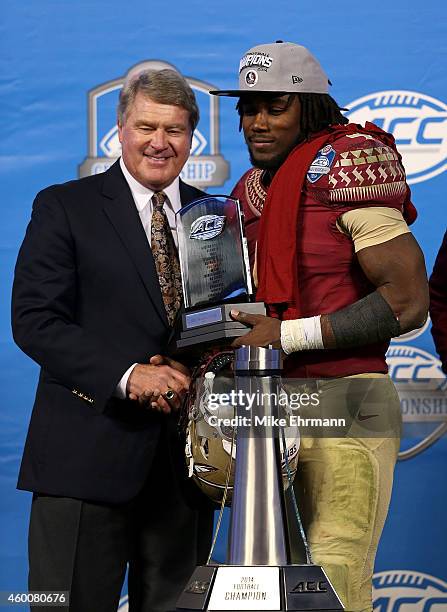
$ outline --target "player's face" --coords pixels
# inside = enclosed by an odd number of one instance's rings
[[[142,93],[138,92],[133,103],[127,110],[122,125],[118,124],[119,132],[119,137],[122,147],[122,157],[127,169],[138,182],[150,189],[157,191],[161,190],[170,185],[180,173],[189,156],[192,136],[188,110],[178,106],[158,103]]]
[[[253,165],[262,169],[277,170],[300,139],[300,114],[301,110],[298,96],[288,94],[280,96],[251,94],[241,98],[241,104],[243,116],[242,125],[245,139],[249,149],[250,159]]]

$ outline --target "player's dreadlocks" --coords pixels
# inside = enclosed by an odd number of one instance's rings
[[[329,94],[303,93],[289,94],[288,107],[291,103],[294,95],[298,96],[301,105],[300,122],[300,140],[308,140],[312,134],[318,132],[331,125],[336,124],[346,124],[350,121],[340,112],[343,110]],[[241,97],[236,105],[236,109],[240,117],[239,131],[242,127],[243,106]]]
[[[318,132],[327,127],[334,124],[346,124],[350,121],[340,111],[347,110],[339,107],[335,100],[328,94],[302,93],[298,94],[301,106],[300,127],[301,136],[307,141],[312,134]]]

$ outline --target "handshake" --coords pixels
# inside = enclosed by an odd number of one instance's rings
[[[148,364],[137,364],[132,371],[127,382],[127,397],[132,400],[137,401],[143,406],[162,412],[169,413],[180,408],[184,395],[188,390],[191,381],[188,368],[182,364],[166,356],[156,355],[150,359]],[[232,319],[243,323],[252,328],[250,332],[245,335],[234,340],[232,344],[233,349],[245,344],[255,346],[267,346],[271,344],[275,347],[280,347],[281,322],[277,319],[259,315],[235,311],[231,312]]]
[[[133,401],[137,401],[143,406],[160,412],[169,413],[180,408],[184,395],[188,390],[191,381],[188,368],[182,364],[166,356],[156,355],[150,358],[149,364],[137,364],[130,373],[127,383],[127,397]]]

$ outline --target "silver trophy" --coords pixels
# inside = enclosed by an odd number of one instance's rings
[[[280,414],[278,407],[268,399],[281,393],[281,350],[246,346],[236,350],[234,365],[235,390],[256,398],[248,419],[245,405],[237,405],[236,414],[241,425],[237,426],[237,449],[227,563],[219,566],[212,564],[198,567],[178,600],[176,609],[183,612],[212,611],[287,611],[340,612],[344,608],[323,568],[313,563],[297,507],[295,509],[300,539],[304,547],[303,562],[293,564],[291,550],[293,546],[287,524],[288,509],[281,465],[280,441],[285,442],[283,426],[274,425]],[[257,417],[266,423],[262,436],[256,423]],[[293,493],[290,485],[286,491]]]
[[[185,309],[176,323],[171,346],[176,351],[196,345],[203,345],[237,337],[247,332],[246,326],[231,319],[230,312],[234,307],[251,313],[265,314],[264,304],[251,302],[253,293],[246,239],[244,235],[243,218],[239,201],[226,196],[208,196],[194,201],[180,210],[176,215],[179,257],[180,261]]]
[[[260,610],[293,611],[300,610],[341,611],[343,607],[323,569],[312,564],[303,529],[300,535],[306,549],[304,563],[291,565],[291,551],[282,473],[280,441],[277,428],[268,426],[262,436],[257,435],[255,423],[257,416],[271,422],[280,415],[274,405],[263,399],[279,393],[281,369],[281,350],[245,346],[236,351],[233,369],[236,390],[260,398],[252,408],[252,417],[244,428],[237,426],[237,448],[227,565],[221,566],[213,564],[197,567],[177,603],[177,610],[186,611]],[[238,200],[223,196],[210,196],[195,201],[178,211],[176,219],[185,308],[175,325],[171,347],[174,351],[198,349],[203,351],[208,344],[220,345],[223,340],[247,334],[247,327],[230,319],[231,308],[258,314],[265,314],[264,304],[250,302],[253,294],[247,248],[243,227],[243,218]],[[246,414],[245,407],[238,405],[235,410],[238,417],[243,420]],[[283,449],[286,457],[286,442],[283,438]]]

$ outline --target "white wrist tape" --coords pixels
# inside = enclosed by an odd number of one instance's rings
[[[324,348],[321,329],[320,316],[319,316],[282,321],[281,326],[281,343],[283,351],[288,355],[293,352],[308,350],[322,349]]]

